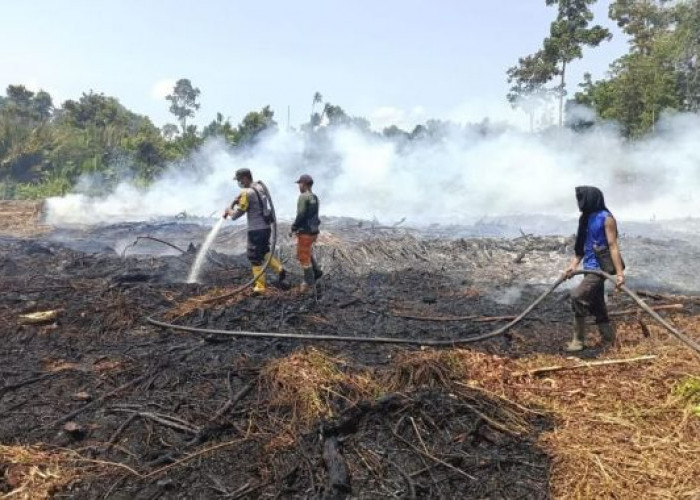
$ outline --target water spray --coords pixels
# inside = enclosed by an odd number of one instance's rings
[[[211,246],[219,232],[223,224],[226,219],[222,216],[215,224],[210,231],[198,252],[187,279],[187,283],[197,283],[198,281],[200,271],[202,266]]]
[[[262,181],[256,181],[262,188],[270,204],[270,211],[273,221],[271,225],[272,232],[270,250],[259,272],[252,277],[248,282],[229,293],[222,296],[218,296],[213,299],[206,300],[205,302],[209,302],[215,300],[222,300],[234,296],[253,285],[266,271],[275,252],[277,240],[277,220],[274,203],[267,187]],[[202,262],[206,256],[208,251],[207,242],[210,246],[224,222],[225,218],[222,217],[212,229],[210,233],[207,237],[198,254],[187,282],[190,283],[196,282],[197,275],[199,271],[197,263],[200,259],[200,254],[202,255],[201,260]],[[189,281],[194,276],[195,281]],[[203,263],[199,262],[199,268]]]

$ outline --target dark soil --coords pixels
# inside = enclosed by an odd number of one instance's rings
[[[330,355],[349,360],[353,369],[387,370],[397,352],[417,349],[392,346],[249,339],[198,335],[154,328],[143,321],[146,316],[162,317],[189,298],[246,282],[250,273],[244,257],[216,254],[199,285],[181,284],[194,254],[123,257],[113,252],[82,253],[53,240],[0,239],[0,374],[0,444],[33,445],[74,449],[84,457],[123,464],[140,473],[140,477],[118,466],[87,474],[61,494],[77,498],[362,498],[394,497],[437,498],[548,498],[549,457],[535,445],[538,433],[554,425],[545,419],[526,416],[530,431],[516,435],[494,426],[481,416],[497,414],[502,403],[475,392],[457,397],[451,387],[419,387],[357,402],[341,393],[332,399],[335,418],[320,419],[285,443],[275,443],[276,435],[269,423],[270,400],[259,374],[267,363],[313,345]],[[264,298],[245,293],[231,301],[196,310],[174,320],[178,324],[217,329],[364,336],[452,339],[488,332],[500,323],[428,322],[396,317],[398,311],[427,316],[465,315],[496,316],[517,314],[543,290],[536,284],[520,286],[508,301],[518,273],[486,265],[467,267],[464,263],[506,255],[511,264],[520,247],[544,260],[554,252],[563,263],[568,242],[553,237],[510,243],[463,240],[458,247],[436,244],[414,248],[404,240],[392,246],[392,237],[384,235],[372,243],[318,248],[327,274],[318,284],[318,297],[273,288]],[[474,344],[470,348],[506,356],[560,352],[569,332],[569,310],[563,290],[506,338]],[[57,322],[36,326],[18,324],[18,314],[60,309]],[[454,263],[448,252],[462,252],[464,260]],[[503,272],[511,277],[492,281],[493,273]],[[77,423],[78,431],[65,430],[66,422]],[[292,264],[292,282],[300,279]],[[366,268],[350,259],[365,259]]]

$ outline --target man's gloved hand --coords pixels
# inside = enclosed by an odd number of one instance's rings
[[[229,207],[227,207],[223,213],[223,218],[225,219],[232,215],[234,211]]]

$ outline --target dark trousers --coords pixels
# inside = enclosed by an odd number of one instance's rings
[[[607,309],[604,298],[604,287],[605,279],[596,275],[585,275],[581,283],[571,293],[572,308],[576,317],[582,317],[593,315],[597,324],[609,322]]]
[[[247,246],[247,256],[252,265],[259,266],[263,264],[266,254],[270,252],[271,228],[248,231]]]

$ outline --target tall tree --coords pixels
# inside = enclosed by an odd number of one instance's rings
[[[595,47],[603,41],[612,37],[609,31],[599,25],[590,26],[593,16],[590,6],[597,0],[545,0],[547,6],[557,6],[557,16],[550,26],[550,33],[543,43],[543,48],[531,56],[520,59],[519,65],[509,70],[509,76],[516,90],[526,90],[534,83],[541,87],[558,75],[560,80],[556,89],[559,99],[559,125],[563,126],[564,98],[566,94],[566,86],[567,66],[574,60],[582,57],[582,50],[584,46]],[[536,80],[530,81],[531,75],[536,75]]]
[[[165,97],[171,104],[169,109],[171,113],[175,115],[180,122],[184,134],[188,134],[187,119],[195,116],[195,111],[199,109],[200,105],[197,101],[201,92],[198,88],[194,87],[189,79],[179,79],[175,85],[172,93]]]
[[[582,57],[582,50],[584,46],[595,47],[605,40],[609,40],[612,36],[608,30],[599,25],[589,26],[594,17],[589,5],[595,4],[596,0],[545,0],[548,6],[556,6],[558,11],[556,20],[550,25],[550,36],[544,40],[544,50],[546,59],[555,62],[558,66],[557,73],[561,79],[558,87],[559,99],[559,125],[563,126],[563,105],[566,92],[566,75],[567,65],[574,60]]]
[[[87,129],[93,127],[104,129],[109,125],[119,124],[119,126],[126,126],[129,120],[129,112],[119,102],[115,97],[106,96],[102,93],[96,93],[91,90],[89,93],[84,93],[77,101],[73,100],[68,100],[63,103],[63,118],[69,120],[73,126],[83,129]]]

